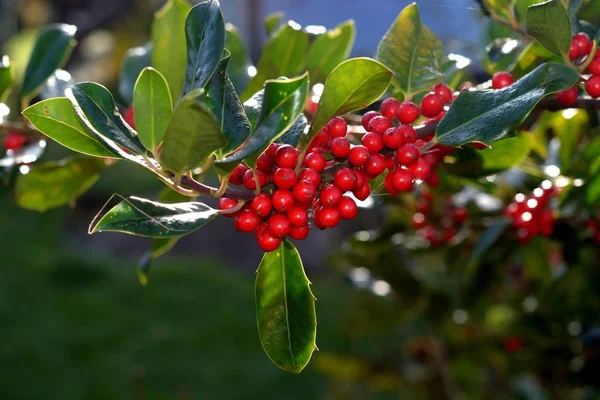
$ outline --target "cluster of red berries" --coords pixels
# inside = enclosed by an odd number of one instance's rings
[[[467,209],[463,207],[458,207],[450,201],[444,201],[436,210],[436,204],[431,194],[427,191],[423,190],[421,199],[416,204],[415,213],[412,218],[412,226],[417,232],[420,237],[429,245],[433,247],[438,247],[447,244],[455,238],[458,232],[464,224],[468,217]]]
[[[546,180],[528,196],[521,193],[517,194],[513,202],[505,209],[505,215],[512,219],[513,226],[517,229],[517,239],[522,244],[526,244],[534,237],[539,235],[548,236],[552,235],[554,229],[555,217],[550,205],[550,201],[556,194],[557,190],[550,181]]]
[[[5,150],[18,150],[26,144],[28,140],[27,136],[21,134],[16,132],[8,132],[4,138],[3,142],[3,146]]]
[[[591,97],[596,98],[600,97],[600,52],[595,52],[595,54],[591,54],[593,49],[593,42],[586,33],[578,33],[573,37],[569,54],[569,58],[573,61],[581,63],[589,57],[593,57],[586,71],[592,76],[585,81],[585,90]],[[577,85],[569,89],[558,93],[556,96],[557,101],[567,108],[576,104],[579,95]]]

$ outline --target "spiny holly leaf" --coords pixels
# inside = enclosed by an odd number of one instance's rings
[[[392,82],[395,87],[403,92],[406,97],[429,89],[443,79],[441,71],[442,43],[421,21],[417,4],[413,3],[405,8],[400,14],[380,42],[377,49],[377,59],[393,71],[394,75]]]
[[[262,88],[266,80],[295,76],[304,71],[306,66],[306,61],[308,50],[308,35],[298,27],[287,24],[278,29],[269,39],[265,45],[258,64],[256,73],[241,96],[242,100],[246,100]]]
[[[110,210],[90,229],[90,233],[109,231],[156,238],[170,238],[179,237],[193,232],[212,220],[219,215],[219,211],[199,202],[188,202],[173,204],[165,204],[136,197],[129,197],[118,204]]]
[[[505,137],[514,135],[515,130],[543,97],[572,87],[578,80],[580,75],[577,71],[567,66],[555,63],[545,63],[509,87],[500,90],[463,92],[459,95],[448,112],[439,124],[435,139],[439,143],[450,146],[459,146],[465,143],[477,141],[487,144]]]
[[[215,166],[220,174],[227,174],[242,162],[254,167],[258,157],[270,144],[286,132],[296,121],[302,113],[308,94],[308,73],[297,78],[272,80],[266,82],[260,110],[260,116],[250,137],[234,152],[220,160],[215,162]]]
[[[3,101],[4,96],[8,91],[8,89],[12,86],[13,82],[13,77],[9,58],[6,56],[0,57],[0,102]]]
[[[48,162],[32,166],[27,174],[18,176],[15,189],[15,198],[18,205],[23,208],[31,210],[42,211],[72,203],[78,197],[89,189],[98,179],[105,166],[104,160],[81,156],[77,156],[57,162]]]
[[[186,0],[169,0],[155,15],[152,27],[152,41],[155,50],[152,54],[152,65],[163,74],[167,82],[173,103],[176,101],[182,89],[185,75],[186,65],[186,47],[185,28],[187,15],[191,8],[190,3]]]
[[[143,69],[151,65],[151,59],[153,52],[153,47],[152,43],[147,43],[146,45],[129,49],[127,52],[122,65],[120,73],[118,89],[119,94],[123,102],[128,106],[133,102],[133,94],[136,81]]]
[[[324,34],[317,37],[310,49],[307,61],[307,68],[310,74],[310,78],[313,83],[324,82],[334,68],[348,57],[352,48],[355,37],[355,25],[353,20],[349,20],[328,31]]]
[[[145,150],[136,133],[123,119],[119,113],[114,100],[110,92],[104,86],[91,82],[84,82],[73,85],[67,90],[66,95],[70,99],[83,123],[90,128],[94,134],[99,134],[106,137],[136,154],[142,154]]]
[[[136,83],[134,90],[134,114],[135,124],[140,140],[145,147],[155,154],[159,145],[163,140],[169,119],[172,113],[172,101],[169,87],[167,82],[161,73],[152,67],[148,67],[142,71]]]
[[[237,93],[242,93],[247,86],[251,78],[251,71],[254,67],[240,33],[236,27],[231,24],[226,24],[226,49],[231,53],[231,57],[227,69],[228,74],[234,86]]]
[[[322,95],[308,135],[300,142],[301,149],[305,149],[323,126],[333,117],[366,107],[378,99],[389,87],[393,74],[386,66],[374,60],[367,58],[354,58],[346,61],[337,66],[331,73],[325,83]]]
[[[37,130],[64,146],[74,151],[88,155],[99,157],[115,157],[113,153],[97,140],[88,130],[78,117],[69,99],[61,97],[41,101],[23,111],[23,114]]]
[[[60,24],[53,24],[42,29],[39,34],[36,41],[26,69],[21,91],[21,96],[28,99],[32,98],[38,93],[45,82],[54,72],[65,64],[69,57],[76,43],[74,37],[77,29],[74,25]]]
[[[201,100],[204,94],[201,89],[190,93],[181,99],[174,111],[168,124],[160,156],[161,164],[174,173],[180,175],[199,166],[216,151],[224,147],[227,143],[221,131],[220,125],[207,107]]]
[[[265,351],[274,364],[284,370],[295,373],[300,373],[308,363],[316,346],[316,322],[315,299],[310,289],[310,283],[306,275],[298,252],[291,242],[285,240],[277,250],[265,254],[258,268],[255,288],[257,321],[260,340]]]
[[[548,50],[562,57],[567,61],[571,42],[571,21],[565,8],[560,0],[549,0],[549,1],[529,7],[527,13],[527,33]]]
[[[192,8],[187,15],[185,26],[185,31],[187,43],[187,64],[182,92],[180,98],[194,90],[204,88],[216,69],[221,59],[225,44],[225,31],[223,19],[218,0],[205,0]]]

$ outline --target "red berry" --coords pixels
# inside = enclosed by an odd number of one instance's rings
[[[596,98],[600,97],[600,76],[591,76],[586,82],[585,87],[587,92],[591,97]]]
[[[428,214],[430,210],[430,201],[426,199],[420,199],[416,204],[415,209],[420,213],[424,214]]]
[[[514,79],[513,79],[512,75],[506,72],[499,72],[495,74],[494,74],[492,78],[492,85],[493,89],[501,89],[511,85],[514,83]]]
[[[316,187],[320,186],[321,180],[320,176],[318,172],[312,169],[308,168],[305,168],[301,170],[301,171],[298,178],[298,181],[308,182],[313,184]]]
[[[134,108],[131,104],[126,110],[123,115],[123,117],[125,121],[128,125],[134,129],[136,129],[135,128]]]
[[[399,165],[410,166],[416,163],[420,156],[420,152],[418,148],[415,144],[409,144],[404,145],[397,150],[397,161]]]
[[[348,155],[348,160],[352,166],[361,166],[367,163],[370,155],[369,149],[362,145],[358,145],[353,147],[350,151]]]
[[[271,143],[265,152],[271,159],[272,161],[275,157],[275,154],[278,148],[282,146],[282,144],[276,143]]]
[[[248,169],[244,174],[243,178],[243,182],[247,189],[252,190],[256,190],[256,181],[252,170]],[[256,175],[258,179],[259,184],[261,188],[265,186],[268,182],[267,176],[264,172],[260,171],[256,171]]]
[[[307,155],[304,160],[303,165],[318,172],[320,172],[325,169],[327,161],[323,155],[324,154],[312,152]]]
[[[384,144],[383,137],[381,134],[374,132],[368,132],[363,136],[361,141],[362,145],[368,149],[370,153],[379,153],[384,148]]]
[[[271,156],[270,156],[265,152],[259,156],[256,166],[257,169],[266,173],[270,173],[272,169],[273,165],[273,160]]]
[[[403,102],[400,106],[398,113],[398,118],[402,124],[411,124],[416,121],[419,116],[419,109],[414,103],[410,102]]]
[[[407,143],[415,143],[418,137],[418,135],[415,129],[410,125],[402,125],[397,128],[400,133],[402,134],[404,142]]]
[[[283,237],[288,234],[291,226],[290,222],[286,216],[282,214],[273,214],[267,222],[267,228],[271,234],[277,237]]]
[[[368,131],[372,132],[376,132],[380,134],[383,134],[387,129],[391,127],[391,125],[390,120],[383,116],[377,116],[373,118],[372,118],[370,122],[369,123],[369,127]]]
[[[457,207],[459,208],[455,208],[452,212],[452,218],[455,223],[460,224],[461,224],[467,220],[468,214],[466,208],[462,207]]]
[[[385,176],[384,182],[384,186],[387,192],[392,195],[396,196],[399,192],[395,190],[394,185],[393,187],[392,179],[393,173],[391,172]]]
[[[399,192],[404,192],[412,190],[413,186],[413,177],[409,170],[399,168],[392,173],[392,184],[394,189]]]
[[[393,120],[397,115],[400,108],[400,103],[397,99],[393,98],[388,98],[383,101],[380,108],[381,113],[384,117],[390,119],[388,120]]]
[[[292,227],[301,227],[307,225],[309,219],[308,215],[307,210],[301,207],[296,206],[287,212],[287,217]]]
[[[321,204],[326,207],[329,206],[337,206],[342,198],[342,192],[337,186],[329,184],[322,188],[320,194],[319,199]]]
[[[575,86],[571,88],[564,91],[559,92],[556,94],[556,98],[559,103],[564,106],[567,107],[573,106],[577,102],[578,96],[578,91],[577,86]]]
[[[336,117],[328,122],[327,126],[327,130],[331,138],[344,137],[347,132],[347,124],[345,120],[341,117]]]
[[[333,181],[334,185],[338,187],[341,191],[345,192],[354,190],[356,186],[357,178],[356,173],[352,169],[348,168],[341,168],[334,173],[334,177]]]
[[[453,97],[453,93],[451,89],[446,84],[442,83],[439,84],[433,87],[432,91],[441,98],[444,102],[445,103],[449,103],[452,99]]]
[[[581,47],[578,41],[573,39],[570,46],[570,50],[569,51],[568,56],[570,60],[574,60],[578,58],[582,55]]]
[[[580,52],[580,56],[586,56],[590,54],[593,48],[593,43],[589,36],[585,33],[584,32],[580,32],[573,37],[573,40],[577,41],[579,45]]]
[[[261,218],[254,213],[247,210],[242,212],[236,217],[234,222],[236,229],[242,232],[249,233],[254,232],[258,228],[262,221]]]
[[[27,141],[27,136],[19,134],[20,133],[10,133],[5,136],[3,143],[4,148],[7,150],[16,150],[22,147]]]
[[[319,131],[319,132],[313,139],[311,142],[311,146],[318,147],[322,146],[328,143],[330,136],[328,132],[325,128],[324,128]]]
[[[329,145],[332,155],[337,158],[346,158],[350,150],[350,142],[344,137],[337,137],[332,140]]]
[[[272,208],[272,203],[271,198],[267,193],[262,193],[254,197],[250,205],[252,211],[257,215],[262,218],[266,218],[271,212]]]
[[[220,197],[218,201],[218,206],[220,210],[228,210],[238,205],[238,200],[224,197]],[[239,211],[235,213],[221,214],[224,216],[228,218],[234,217],[235,216],[239,214]]]
[[[432,169],[430,164],[426,161],[420,158],[416,163],[409,167],[409,171],[413,174],[414,178],[422,181],[426,180],[431,175]]]
[[[395,169],[396,165],[396,161],[395,154],[389,154],[385,156],[385,160],[386,168],[390,170],[390,171]]]
[[[258,243],[262,250],[266,252],[270,252],[276,250],[281,244],[281,238],[275,236],[270,233],[268,229],[262,229],[261,233],[259,234],[257,239]]]
[[[386,160],[383,155],[378,153],[373,153],[370,157],[366,165],[365,164],[365,169],[367,173],[373,176],[377,176],[383,173],[386,169]]]
[[[520,244],[524,245],[528,243],[532,238],[533,236],[530,231],[526,228],[519,228],[517,231],[517,240],[518,240]]]
[[[273,184],[280,189],[291,189],[296,184],[297,178],[295,173],[292,168],[278,168],[275,172],[273,176]]]
[[[590,64],[587,69],[587,71],[591,74],[596,76],[600,76],[600,58],[595,58]]]
[[[275,160],[276,164],[280,167],[287,168],[295,168],[298,160],[298,151],[293,147],[289,145],[281,145],[275,153]]]
[[[338,207],[339,214],[342,219],[350,220],[355,218],[358,212],[358,208],[355,201],[351,198],[347,196],[343,196]]]
[[[367,111],[363,116],[361,120],[362,125],[364,129],[368,131],[369,129],[369,124],[372,118],[382,115],[378,112],[374,111]]]
[[[366,178],[363,172],[358,170],[354,170],[356,177],[356,188],[359,188],[366,184],[367,182]]]
[[[439,175],[436,172],[432,172],[430,176],[426,179],[426,183],[430,186],[433,187],[437,187],[440,183],[440,179]]]
[[[401,146],[404,142],[404,136],[399,128],[388,128],[382,137],[384,145],[389,149],[396,149]]]
[[[236,166],[232,172],[229,177],[229,183],[233,184],[234,185],[242,185],[243,183],[243,177],[245,173],[249,169],[245,165],[239,164],[240,165]]]
[[[271,199],[273,207],[276,211],[281,213],[285,213],[294,207],[295,200],[294,196],[291,191],[287,190],[283,190],[279,189],[281,190],[276,190],[273,194]]]
[[[305,240],[308,235],[310,231],[310,229],[308,225],[304,225],[306,226],[298,227],[294,227],[290,228],[289,235],[292,238],[296,240]]]
[[[319,222],[320,226],[327,228],[331,228],[337,226],[341,218],[339,210],[335,207],[321,207],[316,213],[315,217]]]
[[[371,190],[370,186],[366,181],[362,186],[358,186],[356,187],[358,188],[353,191],[353,195],[358,199],[362,201],[366,200],[370,195],[371,194]]]
[[[304,204],[307,203],[312,203],[316,196],[317,188],[314,184],[304,181],[299,181],[293,189],[293,196],[297,202]]]
[[[421,105],[421,111],[422,115],[428,118],[432,118],[436,116],[443,111],[444,106],[444,102],[439,96],[434,93],[429,93],[422,98]]]

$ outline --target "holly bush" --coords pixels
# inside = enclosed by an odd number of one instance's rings
[[[51,24],[40,31],[22,76],[13,76],[14,68],[6,55],[0,66],[0,118],[6,153],[1,163],[20,207],[40,211],[72,203],[94,184],[104,170],[117,162],[130,162],[152,174],[166,186],[154,200],[131,196],[101,209],[88,232],[117,232],[153,238],[152,248],[143,259],[139,276],[145,283],[151,262],[170,250],[179,239],[222,217],[231,219],[236,230],[253,234],[265,254],[257,269],[255,297],[259,337],[266,354],[279,368],[298,373],[307,365],[316,346],[316,303],[294,241],[305,239],[313,229],[329,229],[364,212],[376,212],[385,218],[370,231],[357,232],[330,263],[346,272],[354,285],[397,299],[393,330],[422,318],[423,334],[447,330],[448,343],[427,336],[410,349],[411,356],[433,360],[448,392],[459,390],[443,363],[449,354],[461,354],[460,338],[488,343],[500,340],[509,354],[536,340],[535,334],[500,338],[498,328],[536,317],[539,351],[576,352],[552,326],[545,326],[543,311],[533,315],[541,296],[552,295],[564,274],[575,273],[593,302],[559,305],[567,312],[582,313],[576,335],[593,326],[600,302],[589,285],[598,281],[600,230],[600,143],[597,138],[600,89],[599,8],[595,1],[528,0],[479,2],[497,36],[485,50],[482,63],[492,80],[473,82],[469,73],[470,59],[457,54],[444,54],[441,40],[421,22],[417,3],[404,8],[379,43],[374,58],[349,58],[356,31],[352,20],[331,29],[303,27],[276,14],[264,21],[268,37],[257,65],[253,65],[238,29],[224,22],[218,0],[207,0],[193,6],[185,0],[170,0],[155,15],[149,44],[130,50],[123,62],[117,94],[94,82],[74,82],[63,68],[75,44],[76,26]],[[36,162],[50,139],[77,153],[60,161]],[[366,325],[387,326],[374,315],[362,315]],[[508,306],[524,300],[527,316],[518,314]],[[219,178],[215,188],[204,182],[210,175]],[[542,341],[551,330],[555,340]],[[488,326],[477,325],[478,319],[487,319]]]

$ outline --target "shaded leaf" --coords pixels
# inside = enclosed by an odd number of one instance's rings
[[[307,69],[309,72],[312,83],[323,82],[327,79],[327,77],[335,67],[347,58],[351,51],[355,37],[355,24],[353,20],[349,20],[328,31],[324,34],[317,37],[310,49],[307,61]]]
[[[128,106],[133,102],[133,97],[134,87],[139,75],[143,69],[151,65],[151,59],[153,52],[153,46],[151,42],[143,46],[132,48],[128,50],[125,57],[121,68],[118,88],[119,94],[123,102]]]
[[[269,36],[274,33],[277,29],[282,23],[284,15],[282,12],[276,12],[271,14],[265,17],[264,24],[266,35]]]
[[[481,235],[469,259],[470,262],[475,262],[479,260],[497,241],[509,226],[511,226],[512,220],[504,218],[487,227]]]
[[[518,136],[497,141],[492,144],[491,148],[485,149],[477,152],[482,159],[482,166],[483,174],[489,175],[500,172],[519,165],[525,160],[532,150],[533,140],[531,134],[520,134]]]
[[[3,100],[4,96],[8,91],[12,85],[14,81],[13,79],[11,66],[9,58],[6,56],[0,57],[0,102]]]
[[[546,62],[562,62],[560,57],[545,49],[542,45],[534,41],[527,46],[519,56],[517,61],[513,67],[511,73],[515,79],[519,79],[539,66]]]
[[[527,33],[548,50],[555,54],[560,55],[564,60],[568,60],[568,55],[571,42],[571,21],[565,8],[560,0],[550,0],[543,3],[534,5],[528,8],[527,15]]]
[[[294,147],[296,147],[304,135],[304,133],[308,124],[308,120],[304,114],[301,114],[292,127],[285,132],[281,137],[276,140],[277,143],[288,144]]]
[[[579,12],[579,17],[587,21],[594,23],[600,23],[600,2],[596,1],[590,1],[582,7]]]
[[[227,71],[237,93],[242,93],[247,86],[251,78],[252,69],[255,69],[249,56],[245,45],[240,33],[236,27],[231,24],[226,24],[226,48],[231,54],[230,60],[227,67]]]

